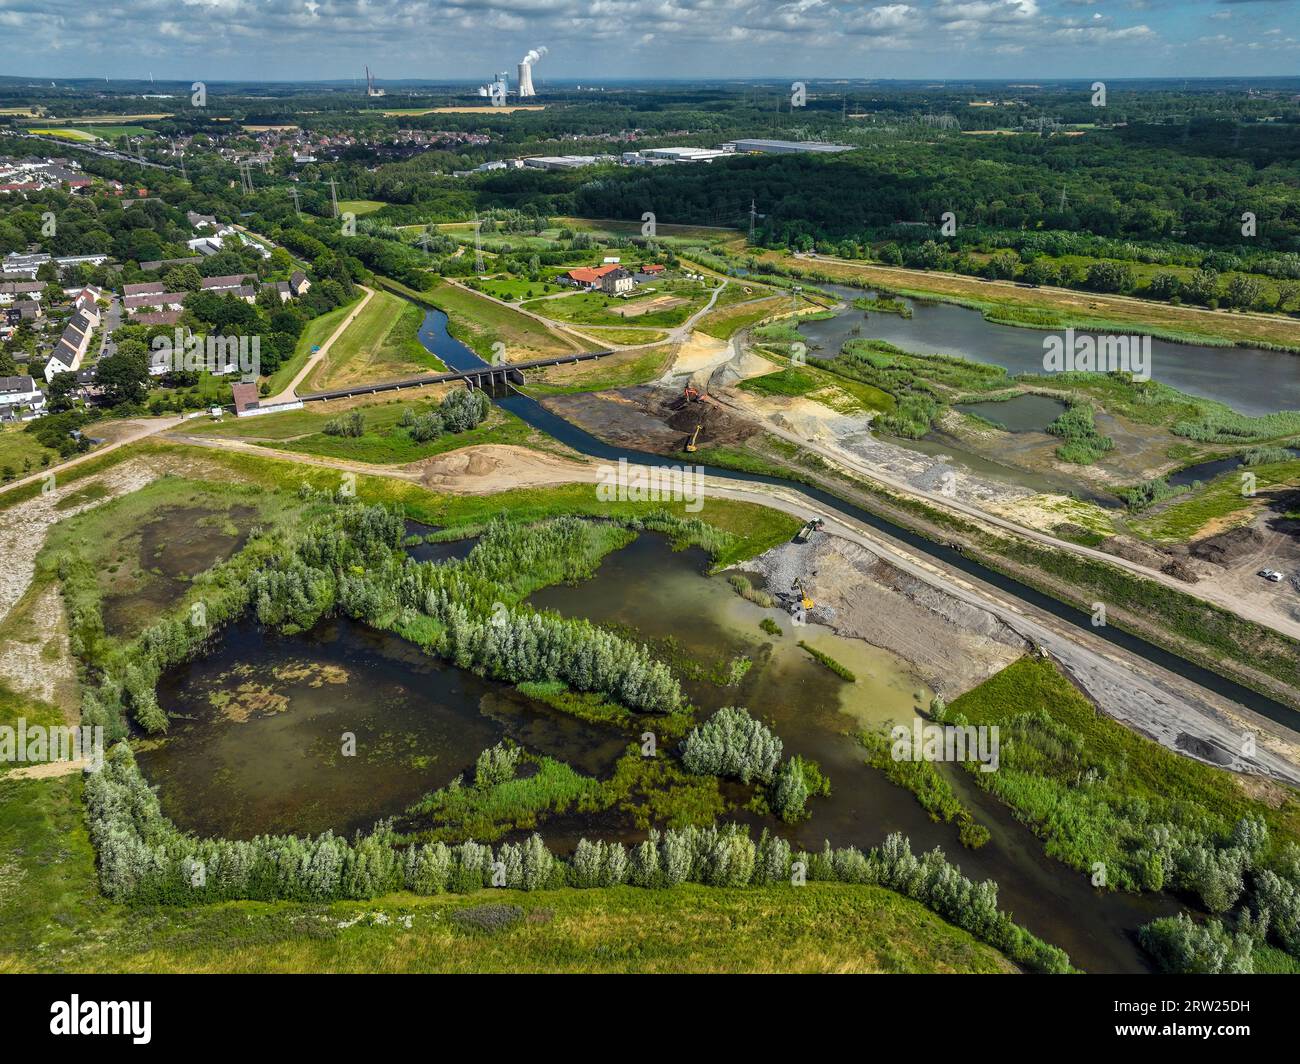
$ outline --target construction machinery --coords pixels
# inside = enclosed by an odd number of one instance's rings
[[[693,453],[697,451],[697,442],[702,427],[702,423],[696,426],[692,435],[685,447],[686,452]]]
[[[800,580],[796,580],[792,588],[792,592],[794,596],[794,601],[792,604],[792,612],[800,608],[807,612],[815,606],[814,600],[808,594],[804,588]]]
[[[684,389],[683,395],[686,402],[699,402],[702,397],[702,392],[691,384],[687,383]]]
[[[813,532],[821,530],[824,523],[821,518],[814,518],[806,522],[796,534],[794,538],[795,542],[800,543],[806,543]]]

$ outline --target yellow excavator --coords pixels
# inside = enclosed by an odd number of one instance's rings
[[[700,432],[702,427],[702,423],[697,425],[690,439],[687,443],[685,447],[686,452],[693,453],[698,450],[697,443]]]
[[[793,593],[798,597],[798,601],[804,611],[810,611],[815,605],[814,600],[810,597],[800,581],[796,580],[792,588]]]

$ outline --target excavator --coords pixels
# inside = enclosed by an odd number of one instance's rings
[[[686,402],[699,402],[702,397],[702,392],[697,388],[688,382],[684,389],[683,395]]]
[[[792,604],[792,612],[801,607],[805,612],[811,610],[815,605],[814,601],[808,594],[804,588],[800,580],[796,580],[793,585],[792,592],[795,596],[795,600]]]
[[[685,451],[692,454],[698,450],[697,443],[702,426],[702,422],[696,426],[690,439],[685,446]]]

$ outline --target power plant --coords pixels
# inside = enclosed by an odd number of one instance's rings
[[[508,92],[508,72],[501,72],[496,74],[490,83],[479,87],[478,96],[486,97],[504,102]]]
[[[517,88],[516,93],[519,98],[536,97],[532,76],[532,66],[539,61],[549,50],[543,46],[536,49],[530,49],[517,66]],[[491,82],[478,88],[478,95],[504,104],[509,91],[508,82],[508,71],[495,74]]]
[[[520,62],[517,69],[518,77],[518,94],[519,98],[532,97],[536,95],[532,79],[532,65],[540,60],[549,50],[544,46],[537,49],[530,50]]]
[[[367,64],[366,69],[367,91],[367,97],[382,97],[386,95],[385,89],[375,87],[374,77]]]

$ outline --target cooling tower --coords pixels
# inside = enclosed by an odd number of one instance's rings
[[[531,76],[532,66],[531,62],[520,62],[517,69],[518,79],[517,91],[519,98],[536,96]]]

